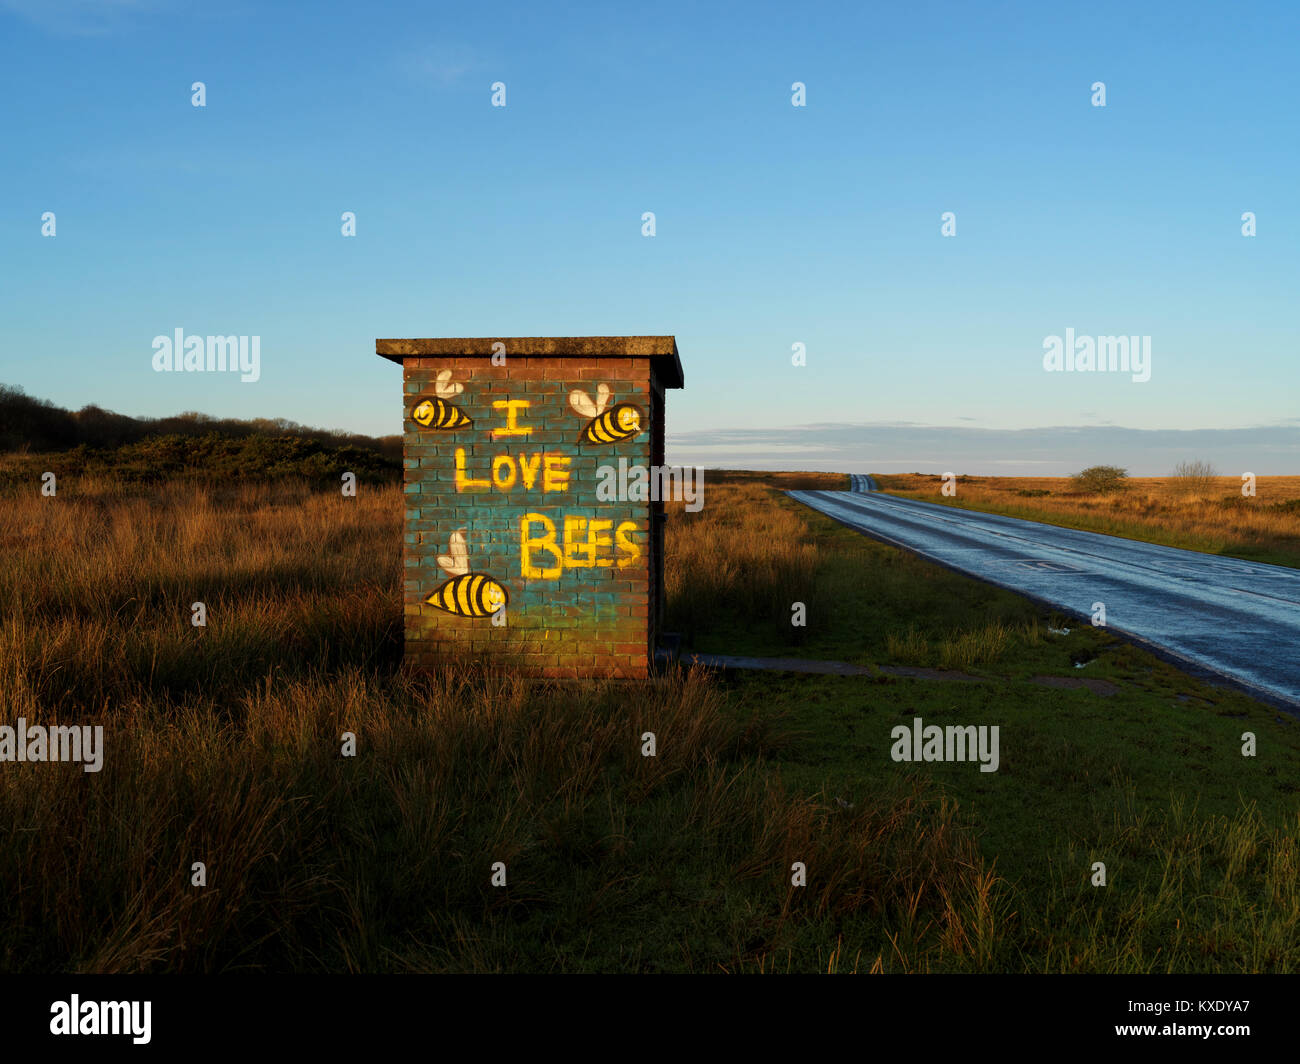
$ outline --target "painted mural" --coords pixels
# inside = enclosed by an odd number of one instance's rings
[[[438,430],[450,430],[471,426],[473,421],[449,400],[463,391],[463,385],[451,382],[451,370],[444,370],[438,376],[435,386],[435,397],[420,402],[412,412],[412,419],[423,427]]]
[[[587,508],[585,512],[548,515],[530,510],[514,518],[519,550],[519,578],[526,581],[558,580],[571,569],[627,568],[641,558],[638,521],[603,519]],[[572,493],[572,453],[540,450],[529,453],[505,452],[488,455],[487,469],[469,470],[471,447],[454,446],[453,483],[457,494],[533,492],[543,494]],[[452,380],[452,370],[442,370],[436,378],[433,396],[419,399],[409,415],[422,428],[440,432],[486,431],[492,441],[526,442],[534,430],[528,419],[535,399],[492,398],[490,406],[499,413],[502,424],[493,427],[479,426],[452,401],[465,387]],[[451,532],[449,554],[436,556],[438,565],[450,578],[424,599],[425,603],[447,613],[463,618],[490,618],[506,605],[510,596],[502,580],[486,572],[471,572],[466,527]],[[609,384],[600,383],[594,398],[581,388],[568,393],[569,407],[587,421],[575,443],[609,446],[636,436],[647,428],[643,410],[631,403],[610,404],[613,395]],[[480,464],[484,456],[480,451],[472,457]]]
[[[475,618],[490,617],[508,603],[508,592],[502,584],[484,573],[470,573],[466,537],[467,529],[463,528],[451,534],[449,556],[438,555],[437,564],[452,578],[435,590],[425,601],[429,604],[454,615]]]
[[[570,404],[580,415],[591,418],[578,437],[577,442],[591,444],[611,443],[634,437],[642,431],[644,418],[640,408],[630,403],[620,403],[606,410],[611,394],[608,384],[601,383],[598,388],[595,401],[584,390],[576,389],[571,392],[569,398]]]

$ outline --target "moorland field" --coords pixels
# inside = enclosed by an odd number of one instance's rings
[[[824,658],[962,672],[963,679],[713,672],[686,666],[640,682],[543,683],[480,674],[472,661],[423,677],[402,672],[401,488],[381,478],[342,498],[326,458],[261,478],[108,476],[96,466],[60,478],[56,497],[41,497],[31,455],[15,460],[0,488],[0,721],[103,723],[105,765],[7,763],[0,768],[0,873],[9,905],[0,933],[0,969],[13,972],[270,971],[1293,971],[1300,967],[1300,730],[1292,719],[1237,692],[1192,679],[1105,631],[1070,625],[1015,595],[962,577],[851,532],[783,497],[780,487],[845,487],[837,474],[709,474],[703,511],[670,504],[667,538],[668,627],[683,634],[684,651]],[[903,764],[890,759],[890,728],[913,719],[1001,726],[1001,769],[988,775],[969,764]],[[1179,520],[1166,534],[1284,557],[1287,525],[1278,520],[1196,530]],[[1115,693],[1044,684],[1085,671]],[[791,627],[791,602],[807,604],[808,626]],[[1241,734],[1258,735],[1258,757],[1241,757]],[[640,755],[644,731],[657,733],[657,757]],[[808,866],[807,887],[790,885],[794,861]],[[489,885],[495,861],[508,866],[507,886]],[[357,735],[357,756],[340,756],[343,732]],[[1108,886],[1090,885],[1096,861],[1107,864]],[[207,605],[206,627],[190,624],[195,601]],[[208,885],[192,886],[192,863],[202,861]]]

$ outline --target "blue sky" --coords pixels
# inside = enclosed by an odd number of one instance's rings
[[[196,409],[219,416],[267,416],[379,434],[401,431],[400,370],[374,355],[375,337],[675,334],[688,384],[668,397],[669,460],[720,465],[1065,473],[1080,465],[1079,438],[1105,440],[1105,430],[1230,430],[1233,449],[1262,427],[1255,472],[1300,472],[1300,211],[1300,7],[1294,4],[659,4],[655,5],[201,4],[180,0],[0,0],[0,242],[0,380],[74,409],[90,402],[140,416]],[[151,339],[174,332],[261,336],[261,380],[153,372]],[[1043,340],[1066,332],[1151,336],[1151,378],[1043,371]],[[927,439],[925,460],[878,462],[877,427],[962,429]],[[1096,429],[1060,435],[1060,445],[1017,466],[1016,429]],[[1210,432],[1189,457],[1241,464]],[[1131,455],[1134,472],[1166,473],[1166,461]],[[851,427],[864,426],[861,461],[842,447]],[[356,211],[357,237],[340,236],[341,212]],[[57,213],[57,237],[41,237],[42,212]],[[207,107],[190,106],[192,82],[206,83]],[[807,107],[791,107],[792,82],[807,84]],[[956,212],[957,236],[940,236],[942,212]],[[791,441],[788,462],[767,453],[774,438]],[[507,107],[491,107],[492,82],[506,83]],[[1241,236],[1242,212],[1256,213],[1258,236]],[[1106,107],[1091,106],[1092,82],[1106,82]],[[656,213],[656,236],[641,236],[642,212]],[[807,366],[790,365],[794,342],[806,344]]]

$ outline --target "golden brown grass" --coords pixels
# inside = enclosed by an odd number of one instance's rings
[[[796,488],[846,490],[848,478],[837,474],[771,474],[775,484],[766,484],[760,475],[708,474],[705,508],[693,514],[676,502],[667,504],[667,551],[665,581],[669,606],[667,625],[696,650],[745,655],[756,642],[782,646],[782,654],[838,627],[846,637],[838,647],[807,656],[836,657],[849,649],[851,657],[864,649],[865,639],[852,640],[853,631],[863,632],[860,618],[850,616],[857,603],[872,603],[879,624],[879,606],[892,601],[910,620],[919,617],[943,629],[928,636],[911,623],[891,629],[883,640],[886,659],[892,663],[956,669],[997,662],[1014,649],[1038,645],[1043,641],[1035,615],[1011,619],[974,617],[966,604],[935,588],[926,564],[895,554],[885,566],[865,571],[861,560],[844,554],[810,529],[813,512],[775,493]],[[794,604],[803,604],[805,625],[792,625]]]
[[[726,612],[739,611],[757,624],[790,630],[791,603],[817,597],[817,569],[822,557],[808,533],[806,521],[798,511],[773,505],[771,490],[751,480],[713,482],[706,477],[705,505],[698,513],[688,513],[678,504],[668,504],[668,541],[665,590],[672,607],[671,624],[688,638],[718,623],[720,601],[726,601]]]
[[[90,774],[71,764],[6,764],[0,772],[0,878],[7,886],[7,919],[0,928],[0,971],[191,971],[736,970],[781,951],[806,969],[844,932],[878,968],[977,967],[985,962],[996,926],[988,871],[953,808],[904,778],[846,816],[824,796],[790,791],[765,760],[790,744],[772,716],[737,715],[717,683],[698,669],[637,683],[545,684],[479,674],[471,662],[428,677],[401,672],[401,490],[364,488],[355,500],[287,484],[210,489],[187,482],[146,489],[66,479],[54,499],[10,492],[0,507],[0,720],[104,725],[104,770]],[[716,576],[716,552],[693,556],[671,532],[669,549],[689,557],[717,595],[762,577],[765,539],[756,531],[750,562]],[[799,547],[767,553],[769,568],[804,565]],[[808,890],[789,886],[793,860],[814,869]],[[725,493],[708,502],[723,527],[734,502]],[[492,862],[506,862],[508,887],[489,886]],[[645,730],[658,736],[657,757],[640,754]],[[344,732],[356,734],[357,757],[340,756]],[[207,887],[191,885],[193,862],[207,865]],[[207,627],[191,625],[191,605],[207,605]]]
[[[774,681],[756,708],[732,686],[695,669],[636,683],[548,684],[482,675],[469,663],[426,677],[401,672],[401,492],[366,488],[356,500],[287,485],[226,489],[180,484],[141,489],[66,480],[54,501],[29,492],[0,497],[0,721],[101,723],[106,729],[104,771],[89,775],[75,765],[7,764],[0,770],[0,882],[6,883],[7,920],[0,924],[0,971],[811,971],[1293,969],[1297,920],[1294,828],[1251,817],[1207,823],[1181,814],[1109,823],[1094,784],[1111,754],[1063,713],[1073,753],[1066,766],[1045,762],[1052,794],[1078,776],[1081,796],[1042,853],[1078,846],[1059,882],[1035,894],[1015,893],[980,852],[968,820],[934,780],[872,762],[867,786],[861,745],[827,761],[848,742],[835,706],[819,700],[794,736],[780,706],[801,705],[808,686]],[[988,592],[836,528],[812,535],[816,515],[775,498],[756,475],[709,478],[704,512],[668,507],[669,610],[711,625],[728,613],[749,629],[765,615],[788,636],[791,593],[821,619],[833,598],[846,629],[884,639],[903,609],[927,624],[911,649],[959,664],[1023,653],[1025,618],[974,607]],[[1157,876],[1124,904],[1120,925],[1078,883],[1085,858],[1130,846],[1133,863],[1159,853],[1182,862],[1175,890]],[[903,689],[845,684],[838,694],[855,713],[888,714]],[[939,709],[952,695],[940,686],[909,691],[908,702]],[[1021,778],[1059,746],[1049,729]],[[834,800],[831,781],[859,780],[848,806]],[[491,863],[507,863],[508,887],[490,887]],[[189,624],[193,601],[207,603],[207,628]],[[844,478],[801,475],[804,484],[842,488]],[[339,756],[344,731],[357,735],[357,758]],[[207,864],[208,887],[191,886],[192,862]],[[808,887],[791,887],[793,862],[807,864]],[[656,732],[658,756],[640,755],[644,731]]]
[[[1214,477],[1205,482],[1173,477],[1131,479],[1126,490],[1104,495],[1075,491],[1069,478],[1004,477],[963,477],[958,481],[956,497],[942,497],[940,477],[916,474],[876,476],[882,489],[900,495],[1066,525],[1207,552],[1233,555],[1300,567],[1300,476],[1259,477],[1254,498],[1241,497],[1241,478]]]

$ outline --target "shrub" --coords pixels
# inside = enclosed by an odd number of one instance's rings
[[[1078,490],[1094,493],[1109,493],[1124,489],[1127,485],[1128,471],[1120,467],[1099,465],[1086,468],[1072,477],[1072,484]]]

